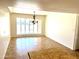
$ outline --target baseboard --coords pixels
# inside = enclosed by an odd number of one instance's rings
[[[46,35],[40,34],[30,34],[28,35],[18,35],[14,37],[10,37],[13,38],[17,38],[28,37],[41,37]]]
[[[51,40],[52,40],[58,44],[62,46],[68,50],[69,50],[76,51],[74,50],[73,50],[60,43],[55,41],[55,40],[52,39],[45,35],[45,37]]]

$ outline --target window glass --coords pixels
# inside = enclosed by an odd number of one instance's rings
[[[41,22],[40,19],[39,22],[37,18],[35,22],[37,23],[33,24],[32,21],[34,19],[22,18],[18,17],[17,19],[16,17],[16,22],[17,26],[16,24],[17,30],[17,34],[37,34],[41,33]]]

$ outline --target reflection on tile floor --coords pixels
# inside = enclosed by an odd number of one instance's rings
[[[12,38],[8,47],[5,57],[5,59],[29,59],[28,54],[26,53],[33,51],[37,51],[51,48],[60,48],[66,50],[68,50],[68,49],[61,45],[57,43],[52,40],[49,39],[45,37],[28,37],[24,38]],[[71,50],[68,51],[72,52],[71,51]]]

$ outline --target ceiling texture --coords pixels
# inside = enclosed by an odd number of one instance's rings
[[[8,7],[17,8],[22,8],[20,9],[25,8],[25,10],[28,9],[29,11],[30,7],[33,11],[34,8],[41,10],[39,11],[44,11],[57,12],[61,12],[74,13],[79,13],[79,0],[0,0],[0,9],[2,10],[9,11]],[[37,7],[38,5],[38,9]],[[29,4],[28,5],[28,3],[29,3]],[[33,5],[32,6],[32,4],[33,4]]]

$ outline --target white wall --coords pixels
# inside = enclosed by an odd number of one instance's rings
[[[4,15],[0,15],[0,37],[10,37],[10,24],[9,13],[5,13]]]
[[[9,13],[5,11],[0,9],[0,59],[4,59],[5,54],[10,40],[10,25],[9,21],[10,21],[9,17]]]
[[[46,36],[52,39],[53,40],[54,40],[59,43],[71,49],[75,49],[73,48],[74,44],[75,33],[76,21],[76,14],[66,13],[57,13],[51,12],[53,13],[48,13],[46,21],[46,25],[45,30],[46,28],[45,32]]]

